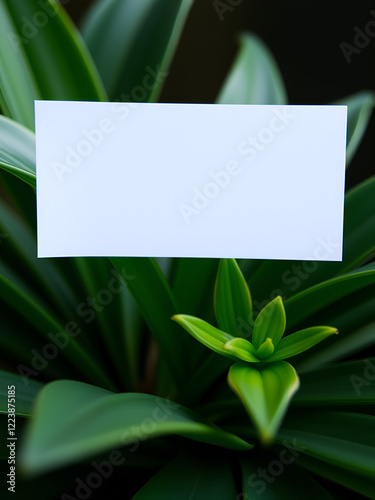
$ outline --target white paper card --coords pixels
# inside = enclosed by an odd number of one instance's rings
[[[38,216],[38,257],[78,256],[134,256],[244,258],[310,260],[342,260],[342,242],[347,106],[214,105],[158,104],[36,101],[37,204]]]

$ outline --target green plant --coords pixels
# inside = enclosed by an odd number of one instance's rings
[[[82,27],[83,40],[61,7],[51,0],[0,0],[0,108],[0,165],[2,169],[0,211],[0,273],[2,380],[0,399],[1,422],[6,430],[7,387],[15,385],[16,403],[17,463],[16,497],[25,498],[35,491],[41,500],[78,498],[83,497],[152,499],[215,498],[219,499],[252,498],[340,499],[345,494],[374,498],[375,359],[368,356],[367,348],[374,345],[375,235],[374,176],[346,193],[343,262],[239,261],[241,276],[232,261],[222,261],[215,297],[218,326],[233,337],[249,338],[251,323],[242,274],[252,292],[255,317],[277,296],[282,296],[287,322],[283,340],[315,324],[333,324],[341,333],[295,356],[294,364],[302,382],[279,429],[280,415],[268,429],[262,416],[253,426],[242,406],[227,386],[225,375],[234,360],[211,353],[169,318],[179,313],[203,318],[209,324],[215,320],[211,300],[219,263],[213,259],[84,258],[47,260],[36,260],[35,186],[36,182],[33,124],[33,99],[95,100],[122,100],[141,84],[148,66],[156,74],[154,90],[144,93],[143,100],[155,101],[159,94],[191,3],[185,0],[122,0],[98,1]],[[286,104],[286,93],[275,61],[259,39],[246,33],[240,39],[240,50],[218,97],[219,103]],[[348,165],[364,133],[375,101],[372,92],[364,92],[343,100],[349,105]],[[241,285],[235,313],[225,306],[235,271]],[[7,443],[2,444],[1,478],[9,472]],[[223,353],[243,352],[243,341],[228,341]],[[259,430],[274,437],[266,448],[259,440]],[[275,313],[282,310],[280,299],[275,299]],[[248,354],[259,356],[250,346],[245,342]],[[270,340],[261,350],[273,349]],[[270,338],[281,335],[281,326]],[[320,335],[335,333],[325,329]],[[260,337],[254,347],[261,348]]]
[[[221,261],[216,282],[214,303],[217,322],[221,329],[217,329],[201,319],[187,315],[176,315],[172,318],[201,343],[215,352],[236,361],[231,367],[228,373],[228,383],[237,394],[247,410],[264,442],[272,440],[280,425],[291,399],[299,387],[299,378],[293,367],[283,360],[297,355],[312,347],[329,336],[338,333],[336,329],[325,326],[305,328],[282,339],[286,325],[286,318],[282,298],[278,296],[264,307],[254,321],[252,315],[252,306],[250,292],[241,271],[235,261],[226,259]],[[242,337],[236,336],[238,331],[238,321],[243,317],[248,324],[252,342]]]

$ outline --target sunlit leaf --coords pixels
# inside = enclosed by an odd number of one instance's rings
[[[272,441],[285,415],[287,409],[293,396],[299,387],[299,380],[296,372],[292,366],[285,362],[281,362],[269,364],[262,368],[258,369],[252,366],[241,363],[236,363],[230,368],[228,376],[228,383],[241,400],[249,415],[256,427],[262,440],[266,442]]]
[[[338,333],[337,329],[326,326],[319,326],[315,327],[311,327],[291,334],[281,339],[276,350],[267,360],[268,362],[277,361],[291,357],[307,350],[330,336]]]
[[[261,310],[256,319],[254,325],[252,337],[252,343],[257,349],[265,342],[267,338],[270,338],[276,349],[285,330],[286,320],[285,312],[283,302],[280,295],[270,302]]]
[[[234,336],[239,336],[239,322],[240,318],[244,323],[252,324],[252,309],[251,298],[249,290],[245,280],[235,260],[233,259],[222,259],[220,263],[215,286],[214,301],[215,312],[218,325],[220,329],[229,333]]]

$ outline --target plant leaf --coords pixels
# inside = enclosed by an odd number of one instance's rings
[[[260,360],[256,357],[256,353],[255,349],[251,343],[245,339],[237,337],[228,341],[223,345],[223,349],[230,352],[238,358],[238,359],[249,362],[259,362]]]
[[[154,500],[159,498],[165,500],[207,500],[208,495],[216,500],[236,499],[237,491],[232,472],[229,464],[224,457],[218,457],[211,454],[201,456],[181,453],[162,469],[155,474],[137,494],[133,498],[133,500]]]
[[[252,337],[252,342],[255,348],[257,349],[265,342],[267,338],[271,339],[276,349],[279,342],[285,330],[286,320],[285,312],[282,298],[278,296],[270,302],[261,310],[256,319],[254,325]]]
[[[347,141],[346,158],[347,166],[349,165],[357,150],[367,129],[373,110],[375,103],[375,93],[368,91],[362,91],[333,103],[337,105],[348,105],[348,111]]]
[[[14,25],[16,35],[24,40],[24,22],[25,18],[30,21],[29,30],[29,37],[22,45],[28,64],[27,72],[34,77],[39,88],[40,96],[35,96],[34,99],[99,101],[108,99],[96,68],[84,43],[79,33],[61,5],[54,1],[44,0],[44,10],[35,0],[20,0],[16,2],[9,0],[2,0],[6,5]],[[42,10],[48,21],[42,28],[38,28],[33,21],[35,14]],[[34,103],[31,99],[27,104],[33,110]],[[14,58],[14,50],[9,48],[12,52]]]
[[[228,350],[224,349],[225,344],[233,339],[233,337],[227,333],[211,325],[202,319],[187,315],[178,314],[173,316],[172,319],[182,326],[187,332],[204,345],[217,353],[235,360],[238,358],[233,354]]]
[[[219,266],[215,287],[214,296],[214,305],[217,322],[220,329],[234,336],[239,336],[239,318],[246,323],[252,324],[252,306],[250,292],[243,276],[235,260],[233,259],[221,259]]]
[[[289,358],[307,350],[322,341],[326,338],[334,334],[338,334],[337,329],[327,326],[318,326],[316,327],[311,327],[291,334],[281,339],[275,352],[267,358],[267,362],[280,361],[278,360]]]
[[[299,386],[299,381],[297,373],[289,363],[282,361],[277,363],[267,365],[263,368],[257,369],[242,363],[236,363],[230,369],[228,375],[228,382],[233,391],[237,394],[255,425],[263,442],[268,442],[272,441],[284,417],[291,400]]]
[[[327,479],[333,482],[367,497],[375,500],[375,482],[374,478],[351,470],[345,469],[306,455],[302,455],[298,457],[298,464],[312,473]],[[351,492],[345,492],[348,498]]]
[[[373,381],[375,377],[375,358],[370,358],[341,363],[326,367],[301,375],[301,386],[300,390],[293,401],[293,403],[313,406],[318,405],[338,406],[343,404],[348,405],[375,404],[375,385]]]
[[[33,380],[29,380],[27,386],[20,376],[6,371],[0,370],[0,378],[2,382],[0,389],[0,413],[8,414],[8,386],[15,386],[15,415],[20,416],[29,417],[31,414],[33,405],[39,391],[43,388],[43,384]]]
[[[100,72],[111,100],[147,102],[156,100],[167,75],[167,71],[175,50],[193,0],[165,0],[161,2],[157,0],[110,0],[105,2],[96,2],[89,13],[82,27],[82,32],[85,40]]]
[[[272,340],[273,339],[267,338],[260,346],[256,352],[256,355],[262,359],[267,358],[273,354],[274,350],[274,346]]]
[[[277,436],[278,441],[285,440],[289,442],[297,442],[303,453],[348,470],[372,476],[375,469],[375,435],[373,431],[375,423],[375,416],[352,413],[321,411],[305,411],[287,418]]]
[[[131,444],[135,446],[145,439],[173,434],[231,449],[246,450],[252,446],[233,434],[225,432],[193,412],[171,401],[151,395],[134,393],[115,394],[97,387],[73,381],[57,381],[46,385],[41,391],[36,402],[35,412],[20,459],[24,468],[31,473],[41,472],[72,463],[115,447],[120,447]]]
[[[273,56],[263,42],[257,36],[246,33],[240,36],[240,48],[237,57],[217,98],[216,102],[220,104],[287,104],[287,97],[282,78]]]
[[[318,284],[295,295],[285,301],[285,308],[288,319],[288,328],[294,328],[298,323],[327,306],[367,286],[375,283],[375,264],[371,264],[353,272]]]
[[[285,457],[285,452],[281,451],[281,455],[277,456],[268,454],[264,457],[250,460],[245,458],[241,459],[242,479],[243,492],[244,496],[243,500],[257,500],[255,499],[270,500],[288,499],[295,500],[299,499],[310,500],[335,500],[313,476],[299,467],[299,457],[295,457],[291,452],[287,453],[288,458]],[[274,475],[272,473],[266,476],[266,482],[263,478],[262,471],[271,471],[271,463],[272,465],[277,457],[285,458],[287,466],[283,467],[281,461],[277,460],[282,468],[280,474]],[[292,463],[296,459],[295,465]]]
[[[11,117],[29,129],[34,129],[34,100],[42,97],[36,81],[25,52],[25,45],[21,41],[24,37],[18,32],[17,27],[13,21],[9,7],[6,1],[2,0],[0,3],[0,62],[2,69],[0,76],[0,102],[2,110],[7,116]]]

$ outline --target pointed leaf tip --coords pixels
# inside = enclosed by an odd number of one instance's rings
[[[256,351],[254,347],[250,342],[245,339],[236,337],[230,340],[223,345],[223,349],[230,352],[239,359],[248,362],[257,363],[260,361],[256,356]]]
[[[229,333],[234,336],[238,336],[239,320],[241,319],[251,323],[252,319],[252,303],[249,289],[240,269],[235,259],[221,259],[216,280],[214,294],[214,306],[217,322],[220,329]]]
[[[268,364],[264,367],[258,368],[241,363],[235,363],[230,369],[228,375],[228,382],[230,386],[242,402],[251,419],[256,427],[263,443],[270,443],[275,435],[283,420],[291,400],[295,393],[299,387],[299,378],[294,368],[287,362],[282,361],[277,363]]]
[[[309,349],[322,341],[332,335],[336,335],[339,333],[336,328],[328,326],[318,326],[316,327],[312,327],[298,331],[285,337],[280,341],[276,350],[267,360],[270,362],[286,359],[299,354]]]
[[[286,317],[283,302],[281,296],[278,296],[267,304],[260,312],[255,320],[252,338],[252,344],[258,349],[265,341],[268,338],[272,339],[273,345],[276,348],[285,330],[286,324]]]
[[[179,315],[174,315],[172,319],[182,326],[187,332],[204,345],[217,353],[235,360],[239,359],[228,350],[223,349],[224,344],[233,339],[233,337],[227,333],[213,326],[201,319],[193,316],[178,314]]]
[[[271,338],[268,337],[258,349],[256,352],[256,354],[259,358],[263,359],[273,354],[275,348]]]

